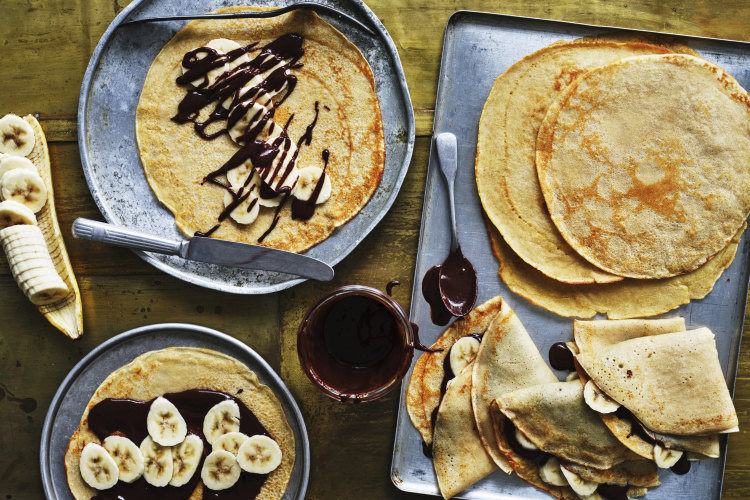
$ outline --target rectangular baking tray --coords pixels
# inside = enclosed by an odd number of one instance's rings
[[[519,317],[545,358],[551,343],[572,339],[572,319],[559,316],[534,305],[510,291],[497,274],[498,264],[493,255],[485,228],[474,176],[474,162],[479,118],[494,80],[511,65],[523,57],[558,40],[568,40],[607,33],[654,33],[650,32],[466,11],[453,14],[446,25],[434,121],[434,134],[452,131],[458,138],[458,171],[456,183],[456,203],[459,237],[464,252],[477,269],[479,282],[478,304],[498,294],[502,295]],[[733,392],[748,289],[750,243],[745,232],[734,261],[705,298],[680,307],[662,316],[684,316],[689,329],[706,326],[715,332],[720,361],[729,387]],[[445,328],[431,324],[428,306],[421,294],[421,280],[427,270],[445,259],[449,250],[449,220],[446,188],[440,176],[434,146],[429,161],[410,317],[419,326],[422,341],[430,346]],[[402,385],[390,478],[398,488],[410,492],[439,495],[431,461],[423,453],[420,435],[410,422],[405,406],[410,371]],[[726,436],[721,436],[721,458],[696,462],[688,475],[682,477],[663,470],[660,475],[662,485],[646,495],[647,499],[720,499],[726,449]],[[750,88],[750,43],[664,34],[687,43],[707,60],[721,66],[745,88]],[[519,479],[497,471],[460,494],[457,498],[478,499],[543,499],[551,497]]]

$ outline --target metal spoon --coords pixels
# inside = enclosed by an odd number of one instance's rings
[[[439,283],[440,294],[444,305],[452,315],[460,317],[465,316],[473,307],[477,297],[477,273],[471,262],[462,253],[458,239],[455,211],[455,198],[454,189],[457,167],[457,141],[455,135],[451,133],[440,133],[434,138],[441,172],[445,180],[448,189],[451,230],[451,239],[450,254],[440,268]]]

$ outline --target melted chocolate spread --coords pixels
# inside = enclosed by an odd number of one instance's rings
[[[454,315],[447,306],[455,312],[460,310],[462,316],[468,313],[475,303],[477,296],[477,278],[476,271],[471,263],[463,254],[459,246],[455,251],[450,253],[445,262],[441,265],[434,266],[427,271],[422,281],[422,290],[423,296],[430,306],[431,321],[435,324],[441,326],[446,325]]]
[[[552,345],[549,350],[548,356],[550,364],[554,369],[564,371],[571,371],[575,370],[574,358],[572,353],[564,342],[557,342]]]
[[[212,451],[202,431],[203,421],[210,408],[223,400],[233,400],[238,404],[240,411],[240,432],[250,436],[258,434],[270,435],[252,412],[237,398],[221,392],[197,389],[177,393],[164,394],[164,397],[175,405],[187,423],[188,433],[198,435],[204,442],[203,458],[192,478],[186,485],[179,487],[168,486],[156,487],[148,484],[143,477],[130,484],[120,481],[112,488],[98,492],[92,500],[149,500],[153,499],[182,500],[188,499],[200,480],[200,473],[204,459]],[[88,425],[100,441],[113,434],[123,434],[139,446],[148,434],[146,426],[146,418],[152,401],[139,401],[127,399],[106,399],[93,406],[88,417]],[[203,487],[203,499],[227,500],[256,498],[268,474],[252,474],[242,470],[239,481],[228,490],[216,491]]]
[[[259,50],[255,43],[223,54],[209,47],[196,48],[185,55],[182,64],[187,71],[175,80],[180,86],[198,82],[196,88],[188,91],[178,106],[178,113],[171,119],[178,123],[192,122],[197,135],[207,140],[212,140],[228,132],[242,119],[247,119],[248,127],[236,140],[241,147],[226,163],[206,176],[202,181],[220,186],[232,195],[232,202],[218,215],[218,223],[206,232],[198,231],[194,235],[210,237],[232,212],[250,196],[254,197],[247,207],[248,213],[254,208],[258,198],[270,199],[282,194],[289,195],[292,187],[284,183],[294,171],[300,145],[310,145],[319,113],[319,103],[315,101],[315,116],[296,146],[287,133],[287,129],[294,115],[291,115],[282,130],[273,120],[275,111],[293,91],[298,79],[289,71],[301,67],[298,62],[304,53],[302,46],[303,38],[298,34],[284,34]],[[253,175],[248,175],[245,186],[236,189],[219,180],[220,176],[246,162],[250,162],[262,181],[259,193],[254,193],[254,186],[247,188]],[[312,217],[325,175],[325,169],[309,201],[292,205],[292,218],[306,220]],[[209,86],[207,73],[254,51],[260,51],[256,57],[222,74]],[[270,228],[257,240],[261,243],[277,225],[281,209],[278,208]],[[268,73],[262,81],[249,89],[244,86],[263,73]],[[200,111],[211,105],[215,105],[208,117],[199,122]],[[225,126],[216,125],[211,132],[207,131],[209,125],[226,119]],[[270,143],[260,139],[276,135]],[[324,162],[327,167],[328,151],[324,150]]]
[[[347,294],[333,300],[315,314],[309,317],[302,326],[298,348],[310,362],[307,372],[316,382],[341,394],[344,400],[356,400],[362,395],[387,385],[398,372],[411,363],[413,351],[406,341],[407,336],[388,307],[378,300],[363,294]]]

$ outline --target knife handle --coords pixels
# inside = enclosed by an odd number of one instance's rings
[[[145,234],[106,223],[94,221],[83,218],[77,218],[72,225],[72,232],[74,237],[118,246],[170,255],[179,255],[183,242]]]

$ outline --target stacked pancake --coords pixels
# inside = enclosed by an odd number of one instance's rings
[[[750,98],[734,79],[718,67],[699,58],[689,47],[661,41],[631,41],[598,38],[555,43],[523,58],[496,79],[480,119],[476,163],[477,188],[488,220],[488,229],[503,281],[514,291],[538,305],[565,316],[590,317],[601,311],[616,319],[656,315],[706,295],[732,261],[750,209],[750,137]]]
[[[454,496],[499,468],[509,474],[514,472],[523,480],[559,498],[582,498],[594,494],[598,487],[606,499],[613,491],[623,495],[638,496],[659,485],[656,465],[623,443],[585,402],[583,385],[577,380],[561,382],[547,365],[520,321],[507,304],[498,296],[486,302],[448,328],[432,347],[443,351],[425,353],[416,363],[407,393],[407,409],[412,421],[421,434],[431,454],[439,488],[445,499]]]

